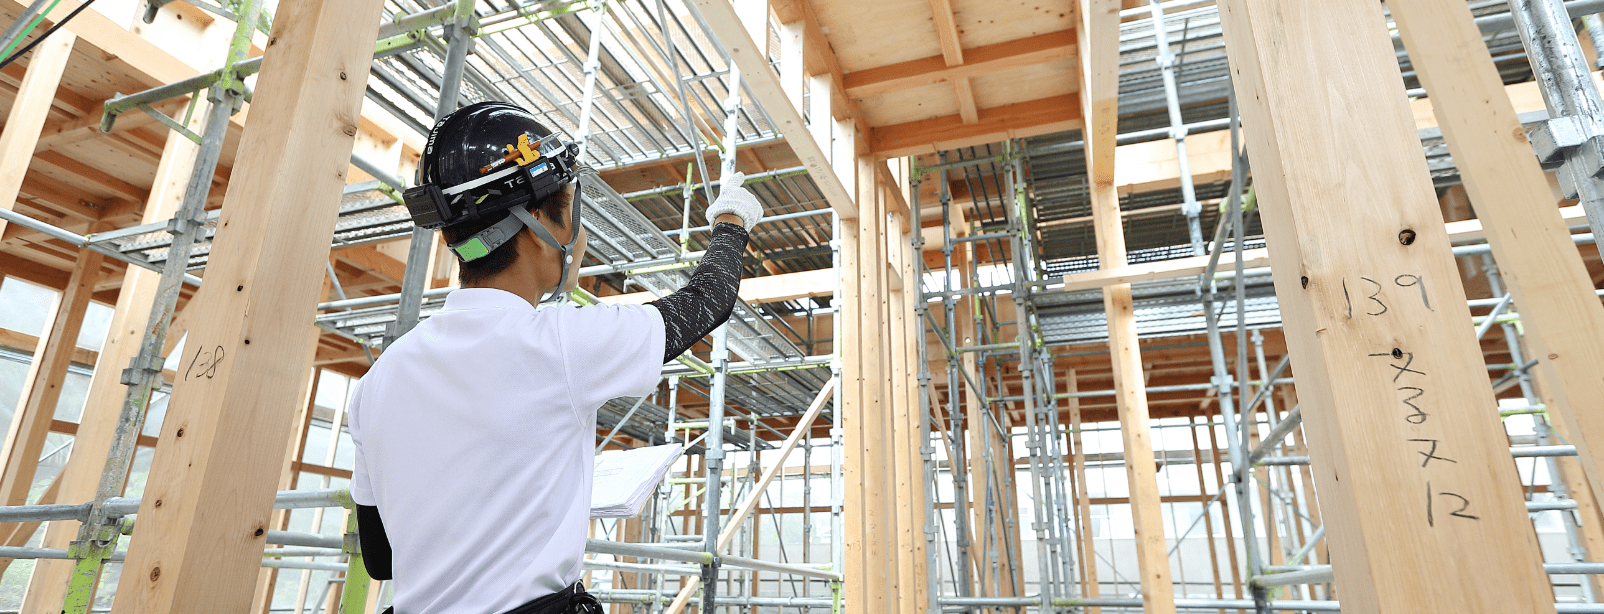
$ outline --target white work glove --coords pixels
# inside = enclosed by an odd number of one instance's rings
[[[741,218],[746,229],[750,232],[763,217],[762,205],[757,198],[742,186],[745,180],[745,173],[735,172],[724,177],[721,182],[720,194],[707,209],[706,216],[710,222],[723,214],[733,214]]]

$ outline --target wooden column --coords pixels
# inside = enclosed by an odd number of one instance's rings
[[[1604,379],[1598,376],[1604,362],[1604,309],[1594,291],[1594,285],[1560,214],[1548,184],[1468,7],[1441,1],[1395,0],[1388,3],[1436,116],[1514,302],[1522,317],[1525,338],[1551,386],[1549,392],[1559,402],[1548,411],[1566,425],[1594,493],[1604,492],[1604,477],[1593,455],[1594,449],[1604,446]]]
[[[927,493],[924,450],[930,447],[929,433],[921,429],[923,408],[918,404],[919,358],[918,341],[925,333],[925,322],[918,314],[916,307],[924,302],[921,278],[915,266],[915,259],[920,257],[911,244],[911,236],[905,234],[901,239],[900,250],[903,255],[901,268],[904,287],[900,308],[906,320],[902,328],[908,340],[903,346],[907,356],[909,387],[906,402],[911,411],[905,412],[905,421],[900,427],[902,436],[909,440],[907,452],[910,464],[909,490],[905,491],[903,504],[913,511],[910,521],[913,544],[911,551],[914,584],[911,590],[916,612],[922,613],[931,608],[927,544],[924,531],[930,520],[927,516],[929,508]],[[911,232],[918,232],[917,212],[912,212],[910,223]]]
[[[971,384],[980,382],[981,375],[976,352],[964,352],[959,356],[960,376],[959,381],[963,394],[961,404],[963,432],[951,433],[954,438],[964,437],[965,444],[964,461],[967,466],[951,468],[955,475],[963,473],[969,508],[969,557],[966,563],[970,565],[975,596],[991,596],[989,566],[984,552],[986,543],[985,488],[983,451],[984,443],[975,427],[982,419],[984,407],[981,391]],[[959,296],[954,305],[954,343],[959,347],[972,346],[980,344],[976,319],[976,295]],[[954,288],[962,289],[972,283],[975,264],[975,242],[966,242],[956,246],[953,252],[954,271],[958,278]],[[966,209],[954,206],[952,237],[969,236]]]
[[[0,481],[0,495],[5,506],[24,505],[35,480],[35,472],[79,334],[94,287],[101,275],[102,254],[84,248],[80,252],[67,285],[53,308],[48,327],[40,337],[0,455],[0,465],[5,469]]]
[[[322,369],[313,367],[303,386],[303,401],[296,423],[295,433],[290,439],[281,470],[278,490],[296,489],[300,473],[294,469],[295,463],[303,457],[311,420],[315,412],[315,403]],[[251,611],[255,614],[269,614],[278,575],[279,568],[264,568],[259,571],[258,583]],[[290,510],[274,510],[271,530],[288,530]]]
[[[1297,370],[1298,391],[1344,612],[1554,612],[1554,599],[1507,447],[1458,274],[1429,177],[1381,7],[1369,2],[1280,2],[1276,0],[1224,0],[1220,8],[1233,77],[1246,131],[1289,351]]]
[[[836,240],[839,247],[840,286],[835,297],[838,313],[852,316],[835,318],[838,329],[836,346],[841,362],[841,407],[843,491],[842,521],[844,557],[844,605],[848,614],[879,614],[866,603],[877,589],[867,578],[865,519],[867,505],[865,489],[866,472],[874,470],[864,458],[864,391],[866,383],[873,383],[872,375],[867,382],[862,363],[865,345],[861,330],[862,299],[857,273],[865,251],[858,229],[861,218],[839,218]],[[834,123],[826,114],[822,119],[815,115],[815,126],[822,126],[827,134]],[[814,101],[820,100],[815,88]]]
[[[1100,585],[1097,574],[1097,560],[1091,522],[1089,496],[1085,464],[1084,448],[1081,436],[1082,420],[1078,397],[1070,396],[1067,401],[1070,424],[1070,433],[1072,453],[1072,464],[1076,484],[1075,501],[1080,519],[1080,533],[1077,540],[1080,546],[1079,556],[1084,579],[1082,595],[1089,598],[1100,597]],[[1075,369],[1069,369],[1066,375],[1067,393],[1074,394],[1079,389]],[[1085,611],[1089,614],[1101,614],[1100,607],[1088,607]]]
[[[1212,514],[1212,504],[1204,502],[1203,523],[1209,551],[1211,574],[1217,598],[1224,599],[1224,593],[1216,541],[1213,529]],[[1188,417],[1189,427],[1188,431],[1193,444],[1193,458],[1200,495],[1207,496],[1203,457],[1197,432],[1196,417]],[[1208,423],[1208,415],[1203,415],[1204,422]],[[1220,608],[1219,613],[1224,614],[1225,610]],[[1210,425],[1203,428],[1212,428]]]
[[[860,468],[864,498],[864,545],[867,612],[892,612],[896,603],[896,564],[891,551],[895,538],[896,519],[891,513],[887,500],[895,471],[887,462],[888,454],[886,423],[890,407],[886,339],[885,252],[886,248],[884,210],[874,172],[874,158],[860,156],[855,159],[858,179],[858,240],[861,251],[856,270],[844,270],[843,275],[854,275],[859,286],[858,337],[844,342],[859,346],[859,361],[861,381],[860,400],[862,438],[860,447],[866,467]]]
[[[71,453],[61,473],[58,501],[77,503],[90,501],[95,495],[128,388],[120,382],[120,375],[138,353],[157,291],[160,274],[142,267],[128,266],[125,271],[107,336],[98,356]],[[169,132],[142,217],[142,225],[168,220],[181,205],[186,185],[194,165],[197,145],[179,133]],[[22,604],[22,612],[60,611],[73,561],[42,559],[36,561]],[[76,538],[80,522],[73,521],[47,523],[42,547],[64,549]],[[188,127],[198,131],[208,113],[209,103],[200,101]],[[168,339],[176,344],[177,318]]]
[[[24,505],[36,481],[38,461],[48,432],[94,287],[101,276],[102,254],[86,249],[80,251],[71,276],[49,319],[50,324],[39,340],[11,422],[4,448],[0,450],[0,467],[4,467],[4,474],[0,481],[0,491],[4,496],[6,505]],[[4,546],[24,546],[38,529],[39,521],[0,526]],[[53,503],[60,487],[59,473],[38,500],[39,504]],[[0,573],[10,565],[12,559],[0,559]]]
[[[1237,542],[1235,536],[1229,505],[1222,500],[1220,507],[1225,536],[1230,571],[1235,598],[1243,599],[1242,567],[1239,563]],[[1210,442],[1210,456],[1217,485],[1221,489],[1228,488],[1221,465],[1221,451],[1218,430],[1212,426],[1207,429]],[[1206,408],[1209,402],[1205,402],[1201,408],[1212,423],[1215,417],[1208,415]],[[1236,610],[1240,614],[1245,614],[1246,610]],[[1214,397],[1213,401],[1217,401],[1219,397]]]
[[[1130,283],[1106,286],[1103,293],[1118,412],[1125,453],[1144,613],[1174,613],[1174,595],[1153,456],[1148,409]],[[1118,31],[1120,2],[1108,0],[1081,0],[1081,46],[1083,81],[1081,100],[1086,113],[1084,136],[1090,196],[1100,268],[1108,269],[1128,264],[1118,195],[1114,183],[1114,156],[1118,111]]]
[[[122,612],[245,611],[250,605],[284,444],[292,431],[308,338],[328,255],[339,194],[344,183],[379,18],[378,1],[300,0],[279,4],[247,127],[243,135],[203,287],[195,297],[185,364],[203,365],[178,375],[119,588],[115,607]]]
[[[77,37],[70,31],[62,29],[40,43],[27,59],[27,67],[0,134],[0,206],[9,211],[13,209],[41,132],[55,98],[59,83]],[[0,219],[0,234],[4,233],[7,223]]]
[[[890,390],[892,399],[891,426],[887,431],[895,472],[892,491],[896,521],[896,536],[894,550],[898,583],[898,611],[904,614],[923,614],[923,609],[919,607],[921,590],[926,584],[919,575],[923,558],[923,525],[921,521],[923,516],[922,464],[918,456],[919,411],[923,409],[909,398],[917,391],[917,381],[914,373],[916,357],[910,357],[912,312],[908,300],[910,294],[919,292],[916,280],[910,280],[907,264],[906,235],[897,231],[899,223],[888,223],[883,242],[887,242],[889,290],[887,305],[887,346],[891,359]],[[887,195],[895,187],[882,182],[879,190]]]

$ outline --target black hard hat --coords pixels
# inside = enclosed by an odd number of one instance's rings
[[[494,101],[468,105],[442,118],[431,130],[418,167],[417,186],[404,191],[404,199],[415,225],[433,230],[475,220],[517,205],[525,205],[554,194],[574,179],[576,147],[564,142],[527,110],[509,103]]]
[[[418,185],[405,191],[402,197],[416,226],[428,229],[446,228],[510,210],[501,220],[448,247],[461,263],[481,259],[528,228],[539,239],[559,251],[562,269],[558,290],[565,285],[581,222],[582,199],[576,198],[570,209],[569,227],[574,229],[567,242],[558,242],[523,206],[555,194],[575,179],[577,147],[563,141],[525,109],[508,103],[491,101],[466,106],[442,118],[430,132],[418,169]],[[552,300],[561,296],[561,291],[552,294]]]

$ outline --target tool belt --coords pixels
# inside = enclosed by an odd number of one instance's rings
[[[582,582],[576,582],[561,591],[535,599],[503,614],[603,614],[603,609],[599,601],[585,590]]]
[[[603,614],[603,609],[599,601],[584,589],[582,582],[577,582],[560,591],[535,599],[506,612],[503,614]],[[393,607],[385,610],[383,614],[394,614]]]

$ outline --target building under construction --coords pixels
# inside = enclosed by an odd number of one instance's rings
[[[0,420],[0,613],[380,613],[392,602],[394,583],[370,579],[356,533],[347,396],[388,344],[437,311],[458,284],[459,265],[437,233],[414,226],[404,205],[434,120],[472,102],[507,101],[526,108],[578,146],[588,248],[569,302],[643,304],[681,287],[709,245],[707,209],[725,172],[744,172],[767,217],[750,234],[739,300],[727,325],[665,367],[654,394],[611,400],[597,412],[596,457],[670,444],[685,450],[635,515],[592,519],[582,580],[613,613],[1271,612],[1604,613],[1604,477],[1590,448],[1604,445],[1604,266],[1593,238],[1604,228],[1603,0],[0,0]]]

